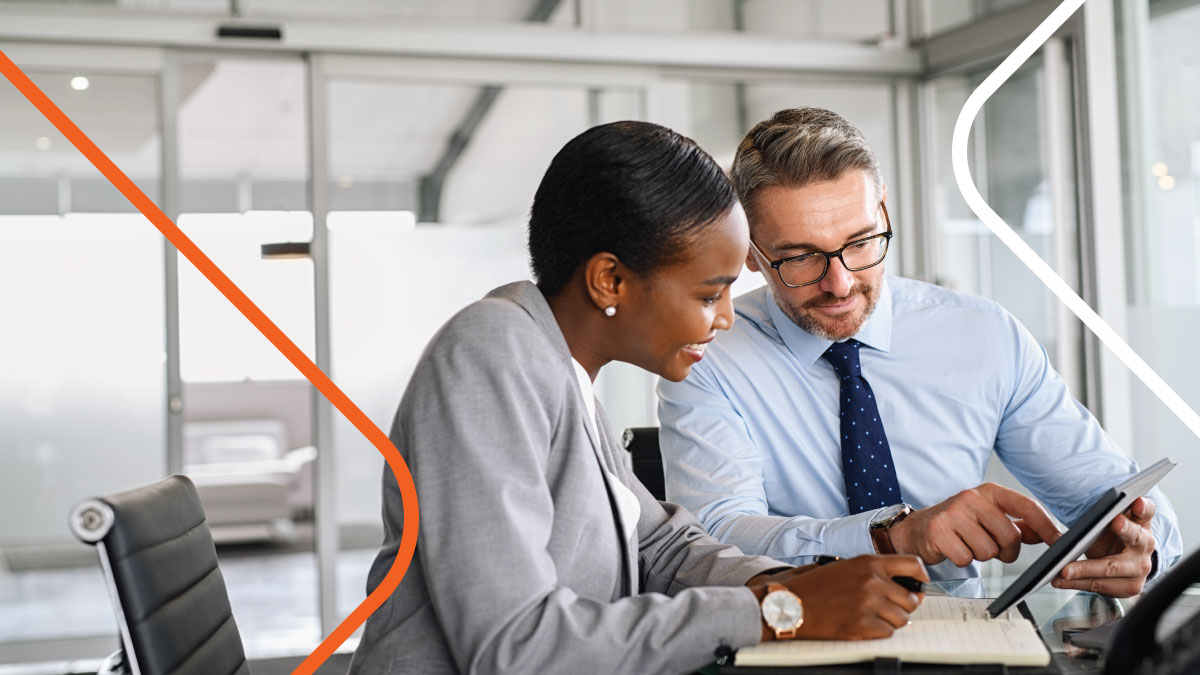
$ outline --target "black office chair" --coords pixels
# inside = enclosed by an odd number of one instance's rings
[[[242,643],[232,612],[225,584],[217,563],[215,547],[195,487],[186,476],[175,475],[154,484],[106,497],[88,499],[76,505],[70,513],[70,529],[80,540],[96,546],[115,609],[123,649],[108,659],[100,672],[140,675],[250,675]]]
[[[659,443],[657,427],[637,427],[624,430],[622,441],[625,448],[631,455],[633,473],[657,500],[665,500],[665,484],[663,466]]]

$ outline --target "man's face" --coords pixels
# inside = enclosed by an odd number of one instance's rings
[[[877,195],[868,174],[861,170],[853,170],[834,180],[811,184],[798,188],[774,186],[763,189],[755,196],[750,236],[763,255],[751,248],[747,260],[749,269],[763,273],[780,309],[801,328],[815,335],[835,341],[855,336],[878,302],[884,268],[883,263],[857,272],[849,272],[838,258],[830,260],[825,276],[817,283],[796,288],[786,286],[768,262],[806,253],[836,251],[848,243],[884,231],[886,227],[879,200],[887,194]]]

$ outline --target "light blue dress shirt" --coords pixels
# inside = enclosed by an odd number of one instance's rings
[[[885,276],[878,306],[857,334],[863,374],[875,393],[905,502],[921,509],[982,483],[992,452],[1063,523],[1073,522],[1099,494],[1137,470],[1136,464],[1120,451],[1085,407],[1076,402],[1032,335],[997,303],[913,280]],[[806,564],[815,554],[851,556],[874,551],[867,528],[877,510],[848,516],[839,439],[839,382],[830,364],[820,357],[832,342],[806,332],[785,316],[765,286],[736,299],[736,325],[717,337],[684,382],[659,382],[660,440],[665,465],[667,498],[693,511],[712,535],[749,553],[766,555],[793,564]],[[1176,516],[1167,498],[1157,489],[1149,494],[1158,508],[1152,527],[1162,568],[1174,563],[1183,552]],[[947,561],[930,570],[938,579],[979,575],[978,563],[960,571]]]

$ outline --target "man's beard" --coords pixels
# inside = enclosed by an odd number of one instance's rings
[[[856,334],[876,307],[879,299],[881,284],[870,285],[858,282],[847,296],[840,298],[830,293],[825,293],[806,302],[801,306],[787,304],[781,296],[776,296],[776,302],[781,311],[798,326],[807,332],[822,338],[834,341],[844,340]],[[836,326],[832,331],[817,316],[814,308],[823,305],[838,304],[857,294],[863,295],[865,302],[865,309],[852,310],[859,313],[857,318],[836,319]],[[842,323],[849,319],[851,323]]]

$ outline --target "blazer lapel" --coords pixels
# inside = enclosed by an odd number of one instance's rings
[[[613,483],[619,479],[616,474],[619,470],[609,459],[615,456],[611,450],[607,418],[596,401],[597,419],[594,425],[586,421],[587,407],[581,402],[581,423],[584,427],[604,482],[621,549],[626,595],[636,595],[638,582],[637,548],[632,541],[636,535],[637,523],[632,523],[633,536],[626,538],[618,489]],[[551,339],[555,346],[555,356],[561,360],[562,366],[574,381],[575,376],[569,348],[548,304],[539,289],[531,282],[523,281],[505,285],[490,292],[487,297],[503,298],[514,302],[522,307],[532,319]]]
[[[636,595],[638,589],[639,569],[637,558],[639,547],[637,542],[638,518],[634,518],[631,509],[628,516],[620,506],[621,496],[616,486],[610,483],[619,480],[620,467],[615,464],[620,461],[614,451],[614,441],[610,432],[609,422],[601,405],[597,400],[596,405],[598,431],[601,437],[599,451],[601,464],[606,467],[605,478],[617,520],[618,530],[621,534],[630,595]],[[638,501],[630,489],[623,484],[618,488],[632,498],[636,507]],[[621,522],[627,517],[635,520],[629,524],[630,536],[623,536],[626,531]]]

